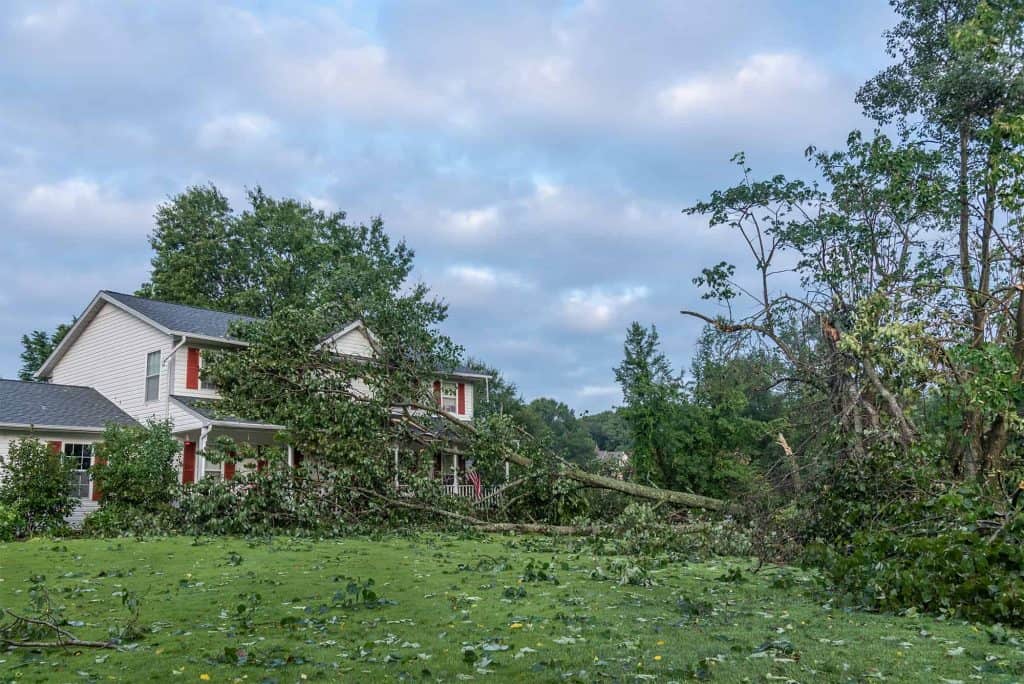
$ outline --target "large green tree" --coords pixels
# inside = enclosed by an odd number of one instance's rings
[[[926,145],[937,153],[944,193],[932,216],[935,226],[945,232],[952,275],[945,290],[946,309],[963,318],[949,321],[943,333],[953,336],[960,345],[950,357],[960,384],[985,373],[986,365],[1008,362],[1017,381],[1024,377],[1024,291],[1017,286],[1024,280],[1024,237],[1018,217],[1021,140],[1012,126],[1024,113],[1024,81],[1022,77],[1021,2],[988,2],[976,0],[897,0],[893,5],[901,19],[886,35],[894,64],[867,82],[856,97],[867,113],[882,123],[896,122],[908,144]],[[949,431],[957,470],[966,474],[985,473],[999,466],[1009,438],[1016,408],[1008,401],[985,405],[976,398],[963,397],[962,423]]]
[[[138,294],[157,299],[263,317],[284,309],[339,305],[368,322],[388,315],[393,300],[400,299],[414,305],[416,318],[430,324],[444,319],[446,306],[431,297],[425,284],[408,282],[415,253],[402,241],[393,244],[379,217],[366,224],[349,224],[344,212],[327,212],[313,208],[308,202],[270,197],[259,187],[246,192],[247,207],[238,213],[214,185],[192,187],[159,206],[155,215],[156,227],[149,240],[154,251],[150,281],[141,287]]]
[[[593,464],[596,454],[596,445],[571,408],[564,403],[550,398],[539,398],[532,401],[527,407],[528,411],[534,415],[539,424],[535,429],[535,436],[547,440],[552,451],[572,463],[585,467]]]
[[[1024,109],[1021,1],[992,3],[975,0],[897,0],[892,3],[901,20],[886,36],[893,64],[866,83],[856,98],[880,124],[894,124],[900,136],[850,134],[845,150],[808,152],[824,182],[820,186],[775,176],[758,180],[740,155],[743,181],[688,209],[707,216],[712,226],[733,231],[751,250],[748,269],[723,263],[707,268],[696,280],[707,296],[727,305],[725,316],[685,311],[729,335],[763,344],[785,364],[774,374],[779,382],[804,385],[806,396],[820,396],[819,433],[836,436],[834,454],[859,460],[884,454],[904,459],[924,447],[945,453],[949,475],[988,475],[1001,469],[1020,432],[1019,408],[1024,396],[1024,233],[1020,219],[1024,141],[1018,133]]]
[[[583,415],[579,418],[579,422],[588,432],[598,448],[604,451],[628,451],[633,447],[628,425],[623,417],[621,408],[614,408],[594,414]]]

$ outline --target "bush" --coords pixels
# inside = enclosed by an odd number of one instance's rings
[[[18,533],[24,526],[24,522],[20,517],[14,507],[7,504],[0,504],[0,542],[7,542],[12,541],[17,538]]]
[[[975,485],[946,490],[920,502],[902,504],[886,512],[886,522],[854,534],[849,544],[841,549],[819,545],[810,549],[810,560],[822,566],[826,576],[845,603],[882,611],[916,610],[957,616],[974,620],[1024,627],[1024,514],[1005,510],[1005,497],[990,497]]]
[[[148,536],[172,535],[176,530],[178,514],[177,510],[169,506],[159,510],[153,508],[145,509],[123,505],[105,505],[85,518],[82,530],[84,534],[95,537]]]
[[[204,479],[187,488],[179,503],[180,524],[183,530],[190,534],[218,535],[222,534],[259,535],[285,532],[294,533],[335,533],[343,529],[344,523],[332,508],[330,502],[336,499],[327,488],[328,482],[320,483],[318,488],[300,484],[297,480],[298,473],[283,462],[272,462],[261,471],[241,473],[231,480]]]
[[[181,447],[180,443],[172,437],[169,423],[153,422],[145,426],[110,426],[105,430],[102,443],[98,445],[91,476],[102,494],[101,507],[116,506],[123,508],[134,508],[147,513],[160,512],[173,501],[178,491],[178,477],[174,460]],[[123,511],[117,515],[125,515]]]
[[[14,511],[17,528],[17,537],[58,531],[66,527],[65,519],[73,510],[78,500],[72,495],[70,485],[71,463],[47,445],[34,438],[12,441],[6,460],[2,464],[5,473],[0,485],[0,505]]]

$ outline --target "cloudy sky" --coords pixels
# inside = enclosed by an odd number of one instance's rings
[[[147,276],[153,207],[189,185],[213,182],[235,200],[255,184],[272,194],[304,198],[317,207],[343,209],[354,222],[381,214],[394,237],[404,237],[417,251],[417,275],[451,304],[446,330],[473,355],[503,369],[527,397],[554,396],[581,410],[601,410],[621,401],[612,373],[630,320],[658,324],[672,361],[686,368],[699,327],[679,316],[679,308],[702,306],[690,281],[700,268],[736,254],[739,247],[680,209],[738,178],[729,156],[743,149],[757,172],[808,175],[803,149],[841,145],[849,129],[866,126],[851,98],[857,86],[885,63],[881,33],[894,19],[884,0],[673,0],[645,2],[511,0],[507,2],[215,2],[203,0],[150,3],[6,1],[0,11],[0,377],[16,376],[21,333],[54,326],[80,312],[98,288],[132,292]]]

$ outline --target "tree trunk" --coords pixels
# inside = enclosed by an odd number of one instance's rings
[[[961,279],[966,301],[971,314],[972,334],[972,346],[976,348],[982,345],[984,338],[984,324],[978,304],[974,282],[970,250],[970,215],[968,178],[969,144],[970,136],[968,124],[965,120],[959,126],[959,160],[958,183],[959,221],[958,239]],[[967,478],[974,477],[977,473],[979,454],[982,446],[979,433],[981,421],[979,411],[969,408],[965,413],[963,432],[965,438],[960,446],[960,454],[958,466],[959,474]]]
[[[734,512],[734,506],[725,501],[695,494],[670,490],[665,490],[624,481],[587,472],[565,463],[558,474],[590,487],[620,492],[636,497],[665,502],[687,507],[716,511]],[[506,452],[505,457],[508,461],[527,468],[533,467],[533,460],[513,452]]]
[[[591,487],[620,492],[631,496],[693,508],[734,513],[742,512],[742,507],[722,500],[691,493],[660,489],[586,472],[560,459],[558,475]],[[411,409],[442,417],[457,431],[477,435],[475,428],[447,412],[433,407],[411,403],[400,406],[407,411]],[[533,466],[533,460],[506,448],[501,455],[507,461],[529,469]],[[447,449],[452,453],[459,453],[458,449]],[[411,416],[406,414],[403,419],[411,421]]]

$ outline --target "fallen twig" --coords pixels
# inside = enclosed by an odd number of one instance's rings
[[[67,630],[51,622],[19,615],[8,609],[4,609],[3,613],[15,620],[14,624],[6,627],[0,624],[0,644],[7,648],[63,648],[72,647],[116,649],[119,645],[110,641],[93,641],[80,639]],[[40,641],[12,639],[4,635],[10,633],[18,623],[37,625],[53,631],[58,638],[54,641]]]

